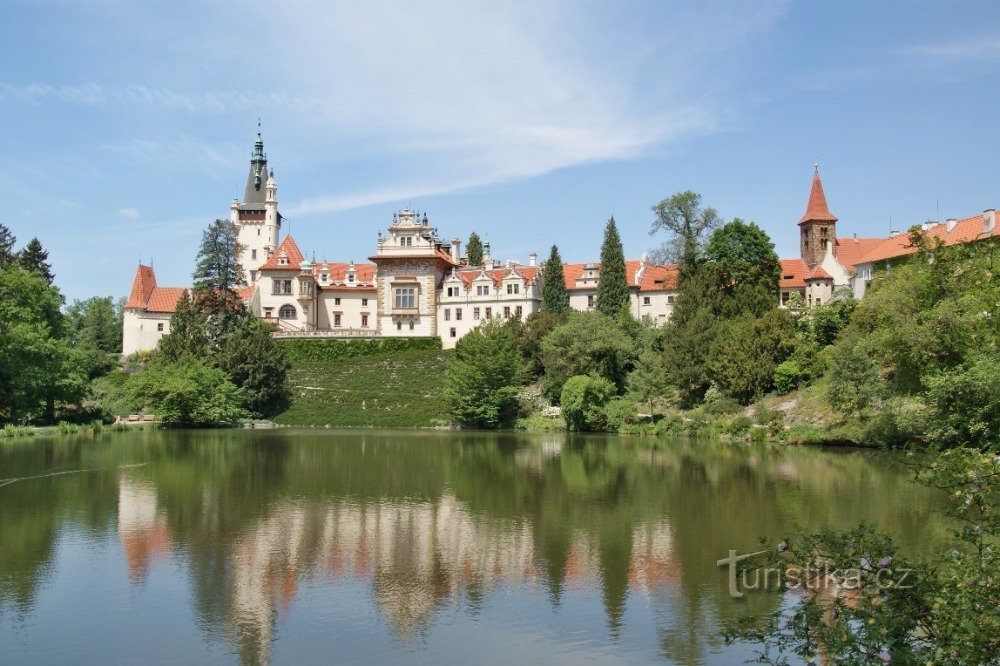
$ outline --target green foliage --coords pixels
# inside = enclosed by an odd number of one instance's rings
[[[161,361],[150,363],[139,373],[129,378],[127,385],[129,401],[157,415],[163,422],[181,425],[204,426],[232,425],[248,416],[241,406],[242,397],[238,388],[229,380],[224,372],[190,356],[174,361]]]
[[[566,288],[562,261],[557,246],[553,245],[548,259],[543,267],[542,311],[551,315],[560,316],[569,311],[570,306],[568,293]]]
[[[529,315],[520,329],[519,336],[519,341],[522,352],[527,364],[528,371],[532,377],[540,377],[544,370],[541,355],[542,341],[552,330],[565,321],[565,316],[559,315],[553,315],[543,310]]]
[[[49,285],[53,285],[54,275],[51,269],[51,265],[48,261],[48,251],[45,250],[36,236],[30,240],[21,251],[17,253],[17,261],[21,268],[27,271],[35,273],[42,277]]]
[[[788,664],[788,658],[821,658],[832,663],[861,664],[903,663],[1000,664],[1000,613],[1000,584],[996,577],[997,555],[993,552],[1000,534],[1000,456],[967,448],[959,448],[914,461],[915,479],[922,484],[945,491],[951,502],[947,513],[960,527],[939,555],[928,558],[907,558],[891,538],[866,525],[847,531],[810,533],[800,530],[784,537],[777,545],[765,541],[765,554],[740,563],[747,572],[764,566],[779,573],[785,587],[797,582],[800,593],[791,609],[746,616],[726,629],[726,641],[752,641],[762,644],[758,661],[770,664]],[[838,594],[828,580],[808,577],[810,572],[836,572],[845,583]]]
[[[601,265],[597,290],[596,307],[597,311],[609,317],[616,317],[624,310],[628,310],[629,300],[629,291],[626,272],[624,253],[619,233],[614,218],[608,220],[605,230],[600,256]]]
[[[719,225],[721,220],[714,208],[702,208],[700,195],[692,191],[684,191],[661,201],[651,208],[655,216],[650,233],[664,232],[668,235],[665,243],[655,255],[658,263],[677,263],[682,283],[694,275],[699,263],[702,248],[709,233]]]
[[[66,341],[66,322],[61,310],[62,295],[39,274],[23,270],[13,264],[0,269],[0,388],[0,422],[10,422],[43,417],[53,421],[57,405],[80,402],[86,393],[86,374],[82,357]]]
[[[196,260],[196,266],[193,276],[194,291],[211,294],[225,295],[246,284],[245,272],[239,262],[239,256],[242,249],[238,241],[236,225],[228,220],[216,219],[205,230]]]
[[[449,365],[447,394],[452,414],[459,423],[465,426],[480,428],[512,427],[518,411],[518,388],[525,375],[525,368],[518,341],[517,327],[498,320],[490,320],[463,337],[457,344],[454,357]]]
[[[35,428],[28,426],[23,426],[11,424],[6,424],[0,431],[0,438],[16,438],[33,437],[36,433]]]
[[[628,376],[627,383],[628,392],[643,404],[648,406],[651,413],[655,401],[670,394],[670,385],[667,370],[664,364],[664,353],[657,349],[648,349],[640,353],[634,369]]]
[[[276,341],[285,351],[289,359],[297,366],[312,362],[323,362],[335,359],[348,359],[387,355],[412,351],[441,351],[441,341],[437,338],[376,338],[351,340],[325,339],[308,340],[304,339],[284,339]]]
[[[447,360],[452,352],[441,352],[439,338],[386,339],[366,341],[310,340],[279,340],[279,344],[289,350],[292,366],[289,375],[289,385],[293,394],[290,407],[273,419],[283,425],[379,428],[411,428],[426,427],[452,423],[446,394]],[[384,343],[421,343],[406,347],[380,346]]]
[[[737,218],[714,231],[704,251],[704,261],[714,272],[721,288],[728,292],[740,287],[747,288],[758,288],[770,296],[772,306],[777,298],[777,287],[781,271],[779,259],[769,236],[753,222],[748,224]]]
[[[670,383],[677,388],[681,406],[690,409],[703,398],[711,380],[707,362],[709,351],[718,332],[717,321],[709,303],[703,296],[707,290],[705,282],[693,275],[677,300],[673,315],[667,326],[666,337],[670,342],[664,349],[664,363]]]
[[[803,377],[803,373],[800,367],[796,361],[792,359],[788,359],[777,365],[774,371],[773,382],[774,388],[781,394],[786,394],[798,388]]]
[[[927,429],[927,438],[929,442],[940,445],[958,442],[971,447],[987,448],[1000,442],[1000,359],[995,355],[973,357],[966,365],[934,375],[927,380],[928,388],[926,394],[927,401],[932,410]]]
[[[243,320],[240,330],[224,339],[212,359],[215,366],[223,370],[232,382],[241,389],[242,405],[250,414],[265,418],[269,418],[287,409],[290,397],[287,380],[290,363],[283,347],[271,337],[269,329],[256,317],[249,315]]]
[[[744,404],[748,404],[772,389],[776,366],[791,352],[791,339],[794,333],[793,323],[786,312],[775,308],[764,317],[756,318],[749,313],[723,323],[709,351],[707,364],[714,381],[725,394]]]
[[[479,236],[475,231],[470,234],[467,244],[466,251],[467,260],[470,266],[478,266],[483,263],[484,255],[484,249],[483,244]]]
[[[564,382],[574,375],[592,374],[612,382],[618,392],[623,390],[627,376],[632,368],[635,358],[635,348],[632,340],[626,335],[617,321],[598,312],[571,312],[564,323],[554,329],[543,340],[541,346],[541,357],[545,372],[542,383],[546,397],[555,403],[561,394]]]
[[[616,433],[621,431],[625,427],[633,424],[638,418],[638,408],[635,402],[626,398],[613,398],[608,401],[603,410],[605,415],[605,429],[609,432]]]
[[[125,416],[137,412],[137,406],[132,403],[129,396],[127,385],[129,375],[124,372],[115,371],[97,378],[92,382],[91,387],[93,398],[105,413],[114,416]]]
[[[603,378],[581,375],[571,376],[564,384],[561,393],[562,414],[569,429],[577,431],[604,431],[607,427],[607,418],[604,407],[615,394],[615,385]]]
[[[12,263],[16,260],[16,256],[13,250],[17,240],[8,227],[0,222],[0,269]]]
[[[66,316],[69,340],[72,345],[81,356],[89,377],[94,378],[107,373],[116,367],[122,348],[122,309],[116,305],[111,297],[93,297],[84,301],[75,301],[67,310]]]
[[[838,292],[835,299],[823,304],[809,309],[802,317],[802,322],[806,325],[808,333],[819,345],[824,347],[833,344],[842,330],[846,327],[857,305],[852,292],[848,290],[844,292]]]

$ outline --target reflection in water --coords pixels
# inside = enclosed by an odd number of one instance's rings
[[[662,443],[618,439],[431,434],[183,433],[113,435],[84,446],[53,441],[0,449],[0,478],[60,465],[98,470],[79,478],[0,490],[0,644],[21,645],[10,657],[32,655],[30,632],[3,610],[9,607],[43,627],[48,619],[32,607],[46,580],[59,578],[60,533],[83,528],[94,543],[89,556],[109,557],[102,545],[117,537],[129,585],[138,595],[152,594],[153,580],[191,588],[188,604],[206,641],[229,646],[247,663],[267,663],[283,645],[293,654],[327,656],[320,638],[311,644],[294,631],[306,618],[346,607],[358,589],[367,589],[374,614],[356,620],[372,639],[341,658],[368,658],[375,645],[389,658],[400,658],[446,634],[439,619],[482,632],[481,613],[521,614],[522,630],[551,627],[553,656],[563,647],[609,657],[618,649],[685,663],[733,660],[716,638],[720,623],[740,612],[775,608],[782,600],[776,595],[752,595],[740,605],[727,597],[725,575],[714,563],[731,548],[752,550],[761,534],[777,535],[794,523],[838,528],[869,519],[902,536],[903,545],[917,551],[944,531],[940,521],[929,517],[933,498],[868,454],[736,447],[685,441]],[[129,627],[131,612],[110,593],[99,605],[115,626]],[[497,640],[517,643],[516,623],[495,627]],[[605,625],[588,626],[586,610],[597,603]],[[585,638],[563,638],[563,615]],[[384,618],[392,636],[378,637],[376,617]],[[197,636],[179,636],[178,640],[197,644]]]

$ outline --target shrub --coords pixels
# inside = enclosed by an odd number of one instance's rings
[[[235,424],[247,415],[242,408],[240,391],[228,379],[223,371],[190,357],[184,357],[173,363],[159,362],[150,363],[144,370],[129,379],[128,386],[131,399],[136,404],[141,404],[159,416],[162,421],[169,423],[206,426]]]
[[[988,356],[975,359],[967,365],[928,379],[927,400],[932,409],[927,420],[927,437],[933,443],[947,445],[956,441],[972,447],[985,448],[1000,441],[1000,392],[996,389],[1000,381],[1000,360]]]
[[[781,394],[786,394],[798,388],[803,376],[802,370],[796,361],[789,359],[779,364],[775,369],[773,382],[775,389]]]
[[[7,438],[30,437],[35,435],[35,429],[29,426],[23,426],[11,424],[6,424],[0,431],[0,437]]]
[[[740,415],[728,420],[723,427],[723,432],[730,435],[739,436],[747,434],[753,425],[753,421],[748,417]]]
[[[278,339],[281,347],[285,349],[290,360],[297,364],[312,361],[385,355],[391,353],[420,350],[441,350],[441,339],[436,338],[384,338],[351,340],[323,339],[308,340],[304,339]]]
[[[704,413],[716,416],[720,416],[738,413],[742,409],[738,401],[733,398],[723,395],[717,388],[713,387],[705,393],[705,403],[703,409]]]
[[[606,420],[606,429],[610,432],[619,432],[624,426],[633,424],[637,419],[638,408],[635,402],[624,398],[616,398],[609,401],[604,409]]]
[[[775,436],[784,430],[784,414],[780,411],[759,407],[755,414],[755,423],[767,430],[768,435]]]
[[[518,414],[518,400],[519,386],[526,373],[514,327],[496,320],[486,323],[462,338],[456,348],[455,356],[449,366],[447,393],[453,417],[461,424],[479,428],[498,428],[512,426]]]
[[[585,431],[600,431],[605,429],[607,425],[607,418],[603,408],[614,394],[615,390],[615,385],[605,379],[579,375],[568,378],[563,387],[561,396],[562,414],[570,430]]]

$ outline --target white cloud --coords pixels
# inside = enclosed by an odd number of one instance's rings
[[[133,220],[140,218],[140,213],[138,209],[134,208],[123,208],[118,211],[118,215],[125,218]]]
[[[979,38],[967,37],[962,39],[922,45],[907,48],[903,51],[909,54],[926,56],[945,61],[1000,61],[1000,39],[995,36],[988,36]]]

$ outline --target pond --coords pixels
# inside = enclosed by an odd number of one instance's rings
[[[715,563],[731,551],[757,551],[760,536],[778,536],[793,526],[846,528],[867,520],[896,535],[910,553],[931,547],[947,533],[933,494],[908,482],[908,474],[872,452],[723,444],[701,441],[436,432],[281,431],[150,431],[0,443],[0,663],[331,663],[515,663],[599,661],[731,664],[753,656],[752,645],[724,646],[719,626],[743,612],[779,608],[784,598],[773,591],[730,597],[726,570]]]

